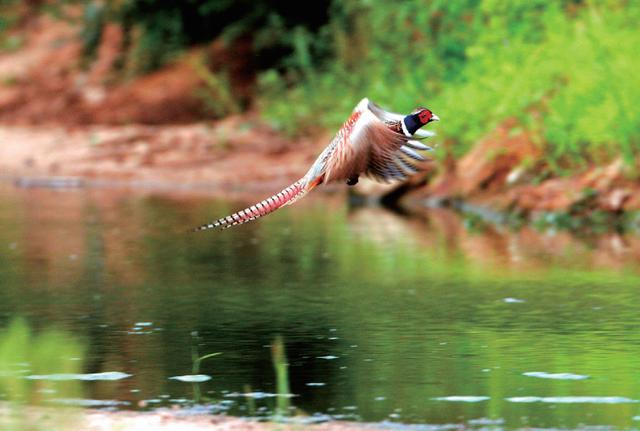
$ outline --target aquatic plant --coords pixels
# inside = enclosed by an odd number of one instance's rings
[[[276,400],[275,419],[287,416],[290,410],[290,390],[288,370],[288,366],[283,338],[279,335],[275,339],[271,346],[272,360],[276,376]]]
[[[193,386],[194,398],[194,402],[199,403],[202,398],[200,388],[200,384],[203,380],[197,377],[209,377],[207,376],[200,375],[201,364],[204,360],[221,355],[223,353],[219,352],[211,353],[200,356],[198,352],[197,341],[197,333],[195,332],[191,334],[193,339],[192,346],[192,350],[191,354],[192,358],[192,370],[191,379],[187,379],[192,382]],[[187,377],[186,375],[181,377]]]

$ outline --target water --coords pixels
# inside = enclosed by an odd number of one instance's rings
[[[276,384],[270,346],[281,334],[289,364],[291,403],[299,413],[321,420],[331,417],[359,420],[441,425],[532,427],[637,426],[640,415],[640,319],[638,300],[640,239],[615,235],[581,238],[558,232],[538,232],[527,228],[515,233],[491,226],[467,231],[464,219],[444,210],[424,210],[414,217],[402,217],[381,209],[349,209],[341,196],[327,197],[319,194],[247,226],[216,233],[186,234],[188,228],[241,207],[250,200],[228,202],[220,199],[112,190],[70,190],[18,189],[5,185],[0,187],[0,320],[4,326],[12,316],[23,315],[36,328],[58,327],[72,333],[87,344],[85,368],[77,377],[85,388],[84,398],[59,400],[63,403],[110,408],[147,409],[176,404],[202,410],[268,416],[276,408]],[[192,347],[200,354],[223,353],[203,361],[198,372],[193,374]],[[33,375],[27,362],[20,371],[33,379],[69,378],[75,375]]]

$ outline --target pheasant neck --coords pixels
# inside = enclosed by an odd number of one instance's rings
[[[424,125],[420,120],[418,114],[414,114],[410,115],[406,115],[402,121],[402,125],[403,131],[406,136],[411,136],[419,129]]]

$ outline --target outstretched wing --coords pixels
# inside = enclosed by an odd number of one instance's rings
[[[369,160],[365,174],[384,182],[404,180],[409,176],[419,172],[424,169],[419,163],[429,160],[417,151],[432,151],[432,148],[420,142],[400,134],[387,129],[387,133],[390,132],[396,135],[392,138],[380,138],[377,142],[371,137],[370,140],[372,147]]]
[[[342,160],[349,160],[342,166],[337,166],[332,170],[342,173],[347,172],[347,178],[351,169],[352,173],[363,173],[383,182],[402,180],[422,169],[415,163],[428,160],[415,150],[429,152],[432,148],[395,130],[389,124],[402,120],[404,116],[384,110],[367,100],[345,141],[346,149],[341,151],[352,159],[343,156]],[[429,132],[421,131],[421,137],[427,137],[433,134]]]

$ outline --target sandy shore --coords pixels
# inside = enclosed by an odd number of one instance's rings
[[[366,429],[375,431],[385,429],[382,425],[366,423],[331,421],[318,424],[306,424],[302,421],[289,423],[261,422],[223,415],[201,414],[179,409],[169,409],[150,412],[85,410],[64,409],[45,407],[29,407],[17,409],[5,406],[0,406],[0,426],[4,429],[13,427],[17,425],[17,429],[52,430],[113,431],[224,431],[228,430],[251,431],[297,431],[301,430],[324,431],[353,431]]]
[[[212,416],[208,415],[186,416],[171,412],[149,413],[123,412],[111,413],[94,411],[87,414],[83,422],[83,429],[89,431],[125,430],[140,431],[218,431],[229,430],[252,431],[292,431],[301,429],[320,431],[350,431],[366,429],[371,430],[382,429],[363,424],[339,422],[329,422],[315,425],[289,424],[250,421],[238,418],[223,416]]]
[[[106,180],[187,187],[233,189],[260,186],[267,189],[290,184],[305,173],[322,144],[309,140],[301,140],[294,143],[283,140],[267,129],[257,125],[238,134],[235,130],[245,124],[243,119],[236,117],[215,124],[197,123],[189,125],[151,126],[90,126],[70,128],[59,126],[0,126],[0,173],[3,177],[24,178],[45,178],[62,177],[86,180]]]

